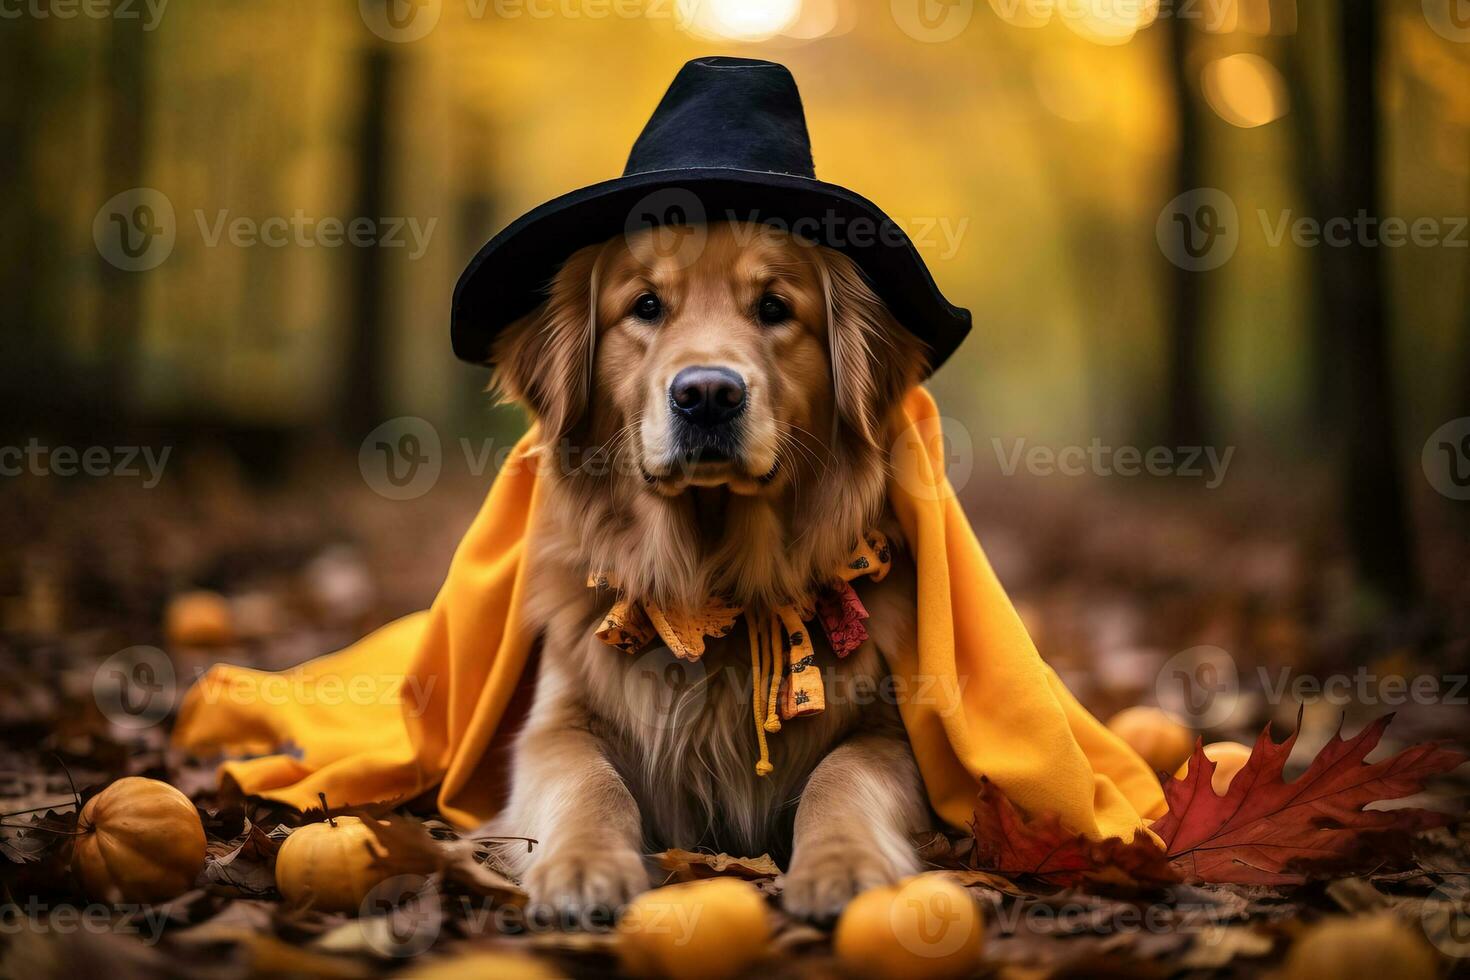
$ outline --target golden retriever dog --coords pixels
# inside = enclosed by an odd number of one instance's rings
[[[647,230],[578,250],[562,265],[542,306],[503,333],[492,356],[496,386],[540,421],[544,504],[529,537],[529,617],[542,642],[531,713],[515,741],[509,800],[490,832],[535,838],[539,847],[509,859],[535,902],[565,912],[617,908],[651,885],[644,855],[671,847],[754,855],[769,852],[786,867],[782,900],[791,914],[830,921],[856,893],[917,871],[912,838],[933,820],[893,697],[884,695],[885,655],[915,641],[913,569],[886,501],[887,465],[900,398],[923,374],[924,347],[897,323],[850,258],[764,225],[719,223]],[[712,638],[697,665],[679,661],[662,645],[630,656],[593,635],[615,596],[588,585],[589,573],[607,573],[625,594],[673,609],[699,609],[713,595],[756,612],[791,603],[831,576],[868,528],[882,529],[892,545],[893,571],[879,583],[853,582],[870,615],[868,642],[840,661],[817,636],[816,655],[828,693],[825,712],[788,721],[770,740],[772,773],[757,776],[749,637],[742,619],[727,636]]]

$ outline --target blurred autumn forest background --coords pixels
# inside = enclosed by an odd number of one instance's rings
[[[1463,0],[864,0],[377,0],[332,4],[250,0],[82,8],[36,0],[0,20],[0,188],[1,443],[173,447],[162,482],[27,472],[0,480],[5,632],[13,638],[97,627],[119,644],[151,641],[168,593],[197,586],[246,595],[345,541],[362,568],[328,595],[368,581],[375,597],[276,660],[298,659],[385,617],[426,604],[492,472],[473,464],[486,440],[508,446],[523,420],[488,403],[483,370],[455,362],[448,348],[449,293],[468,256],[515,215],[557,194],[619,173],[632,140],[681,62],[711,52],[780,59],[801,84],[820,176],[870,196],[913,235],[946,295],[974,310],[975,333],[931,384],[961,441],[963,499],[1048,656],[1109,657],[1116,673],[1196,643],[1214,643],[1250,661],[1304,664],[1316,657],[1463,665],[1470,633],[1470,523],[1461,483],[1429,474],[1441,451],[1453,478],[1469,470],[1470,359],[1470,15]],[[1229,468],[1200,476],[1067,475],[1005,463],[1016,447],[1211,447]],[[359,450],[375,427],[400,415],[426,419],[443,443],[443,476],[428,494],[386,500],[359,471]],[[103,243],[114,196],[142,188],[168,204],[118,218],[167,223],[168,251],[152,267],[132,269]],[[1358,215],[1434,222],[1433,242],[1301,244],[1282,226]],[[305,239],[240,244],[220,228],[298,215]],[[1176,219],[1231,242],[1218,264],[1166,244]],[[380,245],[324,245],[312,228],[373,220]]]

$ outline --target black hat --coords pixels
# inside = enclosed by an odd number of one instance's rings
[[[953,352],[971,328],[970,312],[946,301],[908,236],[873,203],[846,188],[816,179],[800,95],[789,71],[780,64],[742,58],[706,57],[684,64],[632,148],[623,176],[566,193],[521,216],[482,247],[462,273],[453,296],[451,335],[457,357],[483,364],[499,331],[540,304],[560,264],[579,248],[655,224],[695,224],[726,219],[774,224],[852,257],[899,321],[929,346],[931,368],[936,368]]]

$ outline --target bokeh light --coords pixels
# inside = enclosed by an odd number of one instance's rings
[[[1119,45],[1128,42],[1141,29],[1154,22],[1159,13],[1159,0],[1060,0],[1058,8],[1062,21],[1076,33],[1092,42],[1107,45]]]
[[[803,9],[802,0],[686,0],[681,5],[685,28],[696,35],[713,39],[746,42],[762,41],[775,37],[797,24]]]
[[[1283,116],[1288,111],[1288,99],[1284,79],[1272,63],[1258,55],[1238,53],[1212,61],[1204,69],[1202,79],[1203,92],[1207,103],[1224,120],[1237,127],[1254,128],[1267,124]]]

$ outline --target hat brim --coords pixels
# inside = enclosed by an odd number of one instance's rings
[[[949,357],[971,329],[970,311],[947,302],[906,232],[867,199],[838,185],[793,175],[720,168],[696,168],[634,174],[583,187],[546,202],[515,220],[480,249],[461,275],[453,295],[451,335],[455,356],[473,363],[486,363],[497,333],[544,302],[550,282],[560,266],[575,250],[648,225],[651,214],[673,214],[682,223],[699,224],[719,220],[756,221],[780,226],[851,257],[900,322],[928,346],[931,373]]]

